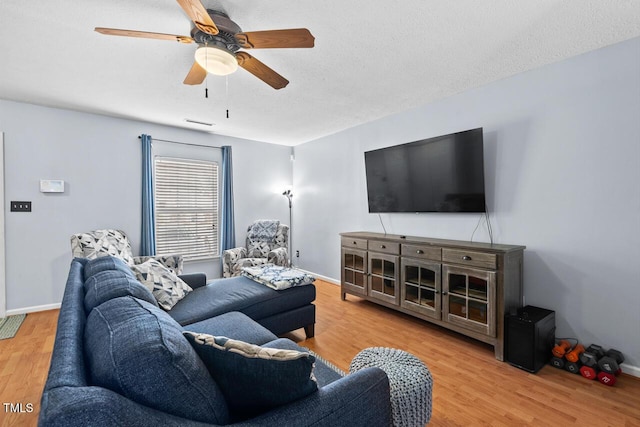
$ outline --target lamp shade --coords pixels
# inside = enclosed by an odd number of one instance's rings
[[[227,75],[236,71],[238,67],[238,64],[235,56],[226,50],[217,47],[205,46],[200,46],[195,53],[195,59],[198,64],[208,72],[217,75]]]

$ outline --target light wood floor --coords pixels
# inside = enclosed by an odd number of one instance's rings
[[[346,301],[341,301],[338,286],[317,280],[317,312],[316,337],[305,341],[302,329],[286,335],[313,350],[346,371],[352,358],[363,348],[377,346],[400,348],[415,354],[427,364],[434,378],[432,426],[438,426],[617,426],[640,426],[640,379],[623,374],[613,388],[548,366],[534,375],[495,360],[490,346],[348,295]],[[29,314],[14,339],[0,340],[0,403],[33,403],[33,413],[6,413],[4,407],[0,405],[0,426],[36,426],[42,389],[46,378],[54,338],[58,312],[54,310]]]

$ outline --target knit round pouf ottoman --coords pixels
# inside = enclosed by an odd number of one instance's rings
[[[371,347],[363,350],[355,356],[350,365],[349,371],[353,372],[370,367],[377,367],[381,369],[387,374],[390,385],[393,426],[423,426],[430,421],[432,410],[432,391],[433,381],[430,371],[422,361],[413,355],[405,351],[396,349],[380,347]]]

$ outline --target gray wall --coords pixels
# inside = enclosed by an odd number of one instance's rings
[[[132,242],[134,253],[138,254],[141,222],[141,152],[138,135],[146,133],[156,138],[216,146],[229,145],[233,147],[235,204],[237,239],[242,243],[248,223],[257,218],[275,218],[288,223],[288,210],[286,200],[281,194],[283,186],[291,183],[292,175],[289,147],[219,136],[140,122],[0,100],[0,131],[5,132],[6,303],[8,312],[47,307],[60,303],[71,258],[69,238],[72,233],[101,228],[118,228],[126,231]],[[39,192],[39,179],[65,179],[66,191],[62,194],[45,194]],[[205,271],[211,278],[220,274],[219,260],[186,264],[185,271]],[[33,204],[31,213],[8,212],[10,200],[30,200]]]
[[[556,310],[557,336],[577,337],[586,344],[595,343],[620,349],[627,357],[627,365],[640,366],[640,70],[640,39],[635,39],[498,82],[296,147],[294,170],[294,189],[297,195],[294,208],[295,240],[302,256],[296,262],[304,269],[339,280],[339,233],[347,231],[383,231],[377,215],[368,213],[363,151],[477,127],[484,127],[486,192],[495,242],[525,245],[525,303]],[[481,216],[471,214],[381,214],[388,233],[469,240]],[[475,240],[489,241],[484,222],[475,235]]]

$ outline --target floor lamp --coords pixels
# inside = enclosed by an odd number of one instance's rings
[[[293,232],[292,229],[292,199],[293,195],[290,189],[286,189],[282,194],[288,199],[289,207],[289,248],[288,252],[289,256],[289,267],[292,267],[292,250],[293,252],[292,237]]]

